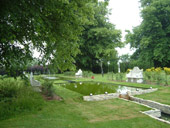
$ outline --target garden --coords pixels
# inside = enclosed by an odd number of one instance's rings
[[[35,0],[13,0],[0,1],[0,98],[0,128],[145,128],[170,128],[170,52],[169,48],[170,40],[170,4],[169,0],[142,0],[138,1],[141,20],[137,27],[133,27],[128,22],[133,11],[122,17],[127,19],[122,20],[123,26],[128,24],[127,28],[120,30],[117,24],[113,24],[111,19],[116,13],[111,14],[113,3],[118,1],[100,0],[43,0],[39,1]],[[117,21],[124,14],[131,9],[132,4],[126,5],[124,0],[121,4],[123,13],[112,20]],[[124,53],[129,47],[133,52]],[[124,12],[125,7],[129,7]]]
[[[111,127],[115,126],[118,127],[122,127],[126,126],[130,128],[137,126],[141,128],[145,126],[153,128],[158,127],[169,127],[169,124],[166,124],[153,119],[141,113],[140,111],[146,111],[151,109],[131,102],[118,99],[91,102],[83,101],[82,96],[87,95],[94,90],[99,89],[102,93],[106,92],[111,93],[108,91],[115,92],[115,85],[123,85],[128,86],[148,88],[152,87],[154,88],[158,88],[158,91],[151,93],[143,95],[139,95],[138,97],[151,100],[170,105],[169,99],[169,95],[170,91],[169,86],[145,84],[130,83],[118,81],[109,80],[106,73],[103,78],[101,74],[93,74],[94,78],[89,77],[77,78],[74,76],[67,76],[63,74],[57,74],[53,75],[48,75],[48,77],[53,77],[57,79],[48,79],[42,75],[35,75],[35,79],[40,80],[43,86],[45,80],[46,85],[46,89],[50,88],[52,82],[53,84],[53,89],[49,91],[49,95],[54,94],[62,98],[59,100],[46,100],[43,99],[42,93],[37,93],[31,90],[29,85],[25,86],[23,81],[19,78],[16,82],[13,78],[5,78],[1,79],[1,95],[1,103],[1,107],[0,111],[1,117],[0,126],[3,127],[45,127],[97,127]],[[12,84],[13,86],[6,86],[8,90],[4,88],[3,84],[7,82],[8,81],[10,85]],[[75,82],[70,84],[70,80]],[[101,94],[97,90],[96,94]],[[105,88],[98,89],[103,86]],[[3,92],[4,89],[7,92]]]

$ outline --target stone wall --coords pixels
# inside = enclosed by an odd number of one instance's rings
[[[162,117],[161,116],[161,111],[157,109],[153,110],[151,110],[143,112],[143,113],[148,115],[151,116],[158,118]]]
[[[95,95],[91,96],[83,96],[83,99],[86,101],[98,101],[111,99],[120,97],[119,96],[119,93],[110,93],[108,94]]]
[[[121,93],[111,93],[107,94],[96,95],[88,96],[83,96],[83,99],[86,101],[98,101],[111,99],[115,98],[119,98],[120,94]],[[139,90],[127,92],[129,93],[127,95],[131,96],[134,95],[138,95],[142,94],[149,93],[156,91],[158,89],[144,89],[146,90],[139,89]]]
[[[165,113],[170,114],[170,106],[168,105],[162,104],[154,101],[141,99],[142,98],[138,98],[131,96],[130,95],[130,100],[137,102],[142,104],[147,105],[153,108],[159,109],[160,111]]]
[[[145,90],[141,89],[134,91],[128,92],[128,95],[133,95],[131,96],[135,95],[139,95],[153,92],[159,90],[156,88],[152,89],[143,89]]]

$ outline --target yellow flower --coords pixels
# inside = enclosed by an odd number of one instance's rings
[[[132,69],[127,69],[127,73],[129,73],[131,70]]]
[[[147,72],[151,72],[153,70],[149,69],[146,69]]]
[[[160,67],[156,68],[155,69],[156,72],[161,72],[162,70],[162,68]]]
[[[156,69],[153,67],[152,66],[151,71],[154,71]]]
[[[170,75],[170,68],[164,67],[164,70],[167,75]]]

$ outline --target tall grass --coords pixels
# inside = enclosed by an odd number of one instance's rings
[[[26,84],[24,80],[18,79],[9,78],[5,78],[0,80],[0,119],[4,119],[20,113],[27,111],[32,111],[41,109],[44,103],[44,102],[40,94],[33,91],[31,87],[32,86],[28,86],[24,85]]]

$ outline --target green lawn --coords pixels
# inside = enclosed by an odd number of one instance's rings
[[[136,97],[138,97],[150,100],[156,101],[161,103],[170,105],[170,99],[169,101],[170,93],[170,87],[168,86],[153,85],[145,84],[130,83],[126,82],[118,82],[112,81],[107,79],[107,74],[105,74],[103,78],[101,75],[102,74],[96,74],[94,75],[95,79],[87,78],[78,78],[65,76],[62,74],[57,74],[57,76],[67,78],[71,78],[75,81],[79,82],[80,81],[89,81],[100,82],[111,83],[119,85],[122,85],[135,87],[150,88],[150,87],[154,88],[158,88],[158,91],[151,93],[138,96]]]
[[[161,103],[170,105],[170,87],[162,87],[158,89],[158,91],[143,95],[140,95],[137,97],[150,100],[156,101]]]
[[[8,119],[0,121],[0,128],[138,128],[169,128],[170,125],[156,120],[149,117],[141,113],[140,111],[145,111],[150,109],[134,103],[129,101],[125,101],[120,99],[115,99],[102,101],[88,102],[82,100],[82,94],[75,92],[54,84],[56,94],[57,94],[64,99],[61,101],[47,101],[43,109],[37,112],[24,113]],[[164,87],[156,86],[152,85],[152,87],[158,87],[159,90],[156,92],[139,96],[140,97],[157,101],[168,104],[170,103],[168,96],[170,96],[170,91],[169,87]],[[86,79],[82,78],[77,79],[76,81],[97,81],[111,83],[109,82],[124,85],[149,88],[151,85],[135,84],[131,84],[123,82],[117,82],[109,81],[104,77],[103,79],[100,75],[96,75],[94,80],[87,78]]]
[[[170,87],[168,86],[153,85],[145,84],[130,83],[126,82],[119,82],[111,81],[107,79],[107,74],[105,74],[103,78],[101,75],[102,74],[96,74],[94,75],[95,79],[87,78],[79,78],[71,77],[73,80],[78,82],[81,81],[89,81],[100,82],[111,83],[119,85],[122,85],[135,87],[150,88],[150,87],[154,88],[158,88],[158,91],[151,93],[138,96],[136,97],[138,97],[150,100],[156,101],[161,103],[170,105],[170,99],[169,101],[170,93]],[[57,76],[67,78],[71,78],[67,76],[65,76],[62,74],[57,74]]]
[[[0,127],[3,128],[115,128],[137,128],[135,127],[141,128],[145,127],[150,128],[168,128],[169,126],[170,125],[155,120],[139,112],[140,111],[145,111],[149,109],[145,107],[131,102],[130,102],[119,99],[108,100],[104,101],[94,102],[86,102],[79,98],[78,95],[73,94],[73,98],[70,98],[71,94],[66,96],[63,93],[59,95],[61,95],[64,97],[64,101],[51,101],[47,102],[45,107],[40,111],[35,113],[31,113],[17,116],[9,119],[0,121]]]

